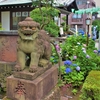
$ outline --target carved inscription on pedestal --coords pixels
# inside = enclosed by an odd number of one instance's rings
[[[17,87],[15,89],[15,98],[19,100],[26,100],[25,95],[26,95],[26,91],[24,85],[24,84],[19,81],[18,82]]]

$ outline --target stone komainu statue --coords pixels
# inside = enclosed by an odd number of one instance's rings
[[[18,55],[17,59],[17,63],[15,67],[16,72],[17,71],[20,71],[24,69],[26,67],[27,57],[29,60],[29,71],[31,72],[35,72],[38,70],[36,69],[40,67],[37,66],[41,66],[43,67],[50,62],[49,61],[51,54],[52,49],[51,51],[50,37],[47,35],[46,31],[42,30],[40,30],[40,24],[32,20],[32,18],[28,17],[23,21],[18,23],[19,27],[18,32],[19,36],[18,38],[18,42],[17,57]]]

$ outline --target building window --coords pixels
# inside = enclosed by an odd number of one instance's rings
[[[25,11],[21,12],[12,12],[12,23],[11,30],[17,30],[18,28],[18,23],[23,20],[27,17],[29,16],[29,12],[28,11]]]
[[[82,18],[82,15],[80,14],[73,14],[72,18],[74,19],[78,19]]]
[[[87,0],[82,0],[80,1],[76,1],[77,6],[78,5],[81,5],[86,4]]]
[[[77,5],[82,5],[82,1],[77,1]]]
[[[82,18],[82,16],[83,15],[79,14],[78,13],[77,18]]]
[[[72,18],[75,19],[77,18],[77,14],[73,14]]]

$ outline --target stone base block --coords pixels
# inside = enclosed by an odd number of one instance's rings
[[[58,71],[57,67],[52,67],[45,72],[39,76],[35,79],[31,81],[32,80],[28,80],[17,78],[16,79],[13,75],[8,77],[7,80],[7,97],[11,99],[12,100],[41,100],[48,95],[49,92],[56,86],[58,79]]]
[[[45,98],[41,99],[42,100],[62,100],[61,97],[59,86],[58,88],[57,86],[53,88]],[[8,99],[6,95],[2,100],[10,100],[12,99]]]
[[[31,80],[33,80],[40,75],[53,66],[50,64],[46,65],[48,66],[42,67],[38,67],[38,68],[37,72],[33,73],[31,73],[30,74],[29,69],[26,69],[22,71],[18,72],[14,71],[16,72],[13,72],[14,77],[22,79]]]

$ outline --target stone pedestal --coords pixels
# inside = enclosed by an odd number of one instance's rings
[[[7,97],[11,99],[12,100],[43,100],[43,97],[44,99],[57,84],[58,78],[58,71],[57,67],[54,66],[54,67],[49,68],[49,69],[39,76],[33,80],[30,80],[18,78],[14,77],[13,75],[7,78]]]
[[[18,72],[14,71],[16,72],[13,72],[13,76],[17,78],[29,80],[33,80],[38,77],[38,76],[42,74],[53,66],[52,65],[51,63],[46,66],[44,67],[38,67],[37,72],[34,73],[30,73],[29,70],[30,69],[26,69],[22,71]]]

